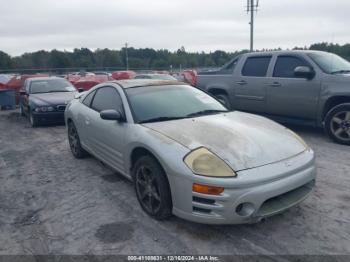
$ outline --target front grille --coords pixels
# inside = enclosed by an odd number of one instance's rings
[[[213,205],[215,204],[215,200],[211,199],[208,199],[199,197],[193,196],[193,202],[197,202],[199,203]]]
[[[59,105],[55,108],[57,108],[57,111],[65,111],[66,107],[66,105]]]
[[[194,196],[192,198],[192,211],[196,213],[209,214],[211,214],[212,210],[212,206],[214,208],[216,208],[216,203],[215,199],[210,199],[202,197]]]
[[[315,184],[314,180],[300,187],[283,194],[276,196],[265,201],[260,208],[257,215],[260,216],[267,216],[278,212],[294,205],[305,199],[307,195],[311,192]]]
[[[194,206],[193,208],[193,212],[203,213],[207,214],[211,213],[211,210],[197,207]]]

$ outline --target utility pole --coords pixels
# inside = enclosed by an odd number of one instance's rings
[[[128,72],[129,68],[128,53],[128,43],[125,43],[125,47],[126,59],[126,69]]]
[[[254,16],[256,11],[257,13],[259,5],[259,0],[247,0],[247,13],[251,15],[251,19],[249,25],[250,23],[250,51],[253,52],[254,48]]]

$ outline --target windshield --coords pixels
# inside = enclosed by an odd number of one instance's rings
[[[216,113],[227,112],[227,109],[215,99],[203,92],[195,88],[184,85],[169,85],[165,86],[155,86],[141,87],[125,89],[126,94],[128,97],[136,122],[151,122],[162,121],[181,118],[191,117]]]
[[[36,80],[31,82],[30,87],[30,93],[33,94],[39,93],[60,92],[72,92],[77,90],[72,86],[72,84],[71,83],[64,79],[45,79],[41,80]]]
[[[342,58],[337,55],[330,53],[311,53],[307,55],[325,72],[329,74],[336,73],[345,73],[350,72],[350,63],[346,60]]]

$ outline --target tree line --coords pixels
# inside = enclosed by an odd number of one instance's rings
[[[175,70],[181,68],[219,67],[226,63],[232,58],[237,55],[249,51],[247,50],[242,50],[234,52],[217,51],[208,53],[202,52],[189,52],[183,47],[174,52],[165,49],[157,50],[150,48],[141,48],[137,49],[130,46],[128,49],[122,48],[121,50],[99,49],[93,51],[87,48],[77,48],[72,51],[61,51],[57,50],[47,51],[42,50],[13,57],[4,52],[0,51],[0,71],[12,70],[17,71],[30,69],[45,70],[55,68],[63,70],[75,68],[94,69],[125,69],[127,66],[126,54],[128,54],[128,64],[130,69],[149,69],[168,70],[172,67]],[[348,60],[350,60],[350,44],[341,45],[330,43],[317,43],[307,47],[296,47],[293,49],[306,49],[326,51],[338,54]]]

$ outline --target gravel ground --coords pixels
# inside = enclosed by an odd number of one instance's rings
[[[14,111],[2,111],[0,118],[0,255],[9,254],[182,254],[261,254],[269,255],[280,254],[313,254],[317,255],[332,254],[350,254],[350,147],[334,144],[319,130],[297,127],[291,128],[303,137],[316,152],[318,175],[317,185],[312,195],[299,206],[257,224],[232,226],[211,226],[196,224],[174,217],[164,222],[155,221],[142,212],[135,195],[132,183],[105,167],[93,158],[78,160],[74,159],[69,150],[65,126],[54,126],[31,129],[27,120]]]

